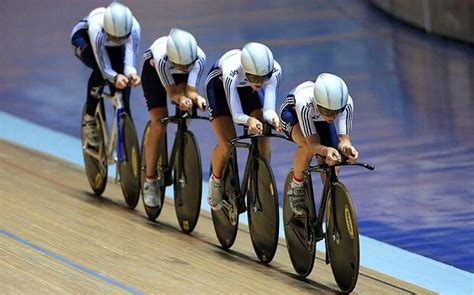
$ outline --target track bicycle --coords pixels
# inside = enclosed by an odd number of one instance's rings
[[[162,124],[172,123],[177,124],[177,128],[170,158],[168,158],[167,139],[167,132],[162,143],[164,145],[158,158],[156,169],[158,192],[158,197],[161,198],[162,207],[149,207],[144,204],[145,210],[147,215],[150,220],[156,220],[160,214],[164,203],[165,193],[166,187],[173,184],[175,209],[179,224],[183,232],[187,233],[191,233],[194,229],[197,223],[200,211],[202,190],[202,168],[199,148],[198,143],[194,135],[188,128],[191,119],[197,119],[209,120],[209,118],[197,115],[196,107],[192,108],[191,112],[182,111],[176,106],[175,115],[166,117],[160,120]],[[145,180],[146,162],[146,154],[144,148],[149,136],[151,129],[151,122],[149,121],[146,126],[144,131],[142,140],[141,163],[141,188]],[[173,175],[170,173],[173,169]],[[144,196],[142,191],[142,199]]]
[[[247,196],[249,229],[254,250],[259,260],[265,264],[271,262],[276,252],[279,234],[279,214],[278,195],[272,170],[268,161],[261,156],[258,147],[258,138],[267,137],[287,138],[282,135],[272,133],[271,124],[265,123],[262,134],[248,134],[248,126],[239,124],[243,127],[243,135],[230,140],[229,143],[232,147],[230,157],[223,170],[221,182],[223,186],[223,204],[221,210],[211,210],[214,227],[218,239],[223,249],[229,249],[233,244],[236,238],[239,221],[239,214],[245,212],[245,196]],[[241,186],[239,176],[236,147],[248,149],[248,155]],[[250,143],[243,141],[250,138]]]
[[[85,126],[84,119],[82,121],[82,147],[86,173],[90,185],[92,189],[97,196],[101,195],[105,189],[108,177],[107,178],[108,165],[115,164],[117,166],[115,178],[115,183],[120,182],[123,195],[127,205],[130,209],[134,209],[138,203],[140,190],[139,169],[139,149],[135,126],[131,118],[124,109],[123,96],[122,91],[118,90],[109,82],[105,82],[102,86],[91,89],[92,95],[99,100],[95,113],[95,117],[100,144],[96,147],[89,144],[85,131]],[[112,128],[111,133],[106,121],[104,99],[112,101],[114,109]],[[84,105],[82,116],[84,118],[87,105]],[[109,92],[103,91],[107,85]]]
[[[305,210],[302,215],[295,215],[290,207],[288,190],[293,177],[293,169],[290,169],[286,178],[284,187],[283,210],[284,228],[288,252],[293,266],[299,276],[306,277],[312,272],[316,251],[316,243],[325,238],[326,252],[325,263],[330,264],[336,282],[342,291],[348,293],[356,287],[359,271],[359,259],[360,253],[358,228],[355,212],[349,192],[345,185],[339,181],[336,172],[336,166],[360,166],[370,170],[374,170],[373,166],[363,163],[348,163],[344,156],[342,162],[332,166],[325,164],[308,167],[304,172],[304,187],[306,203]],[[326,178],[319,205],[319,209],[316,213],[311,174],[313,172],[325,173]]]

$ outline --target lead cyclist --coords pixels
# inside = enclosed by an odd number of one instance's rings
[[[288,193],[291,209],[297,215],[301,215],[305,208],[303,171],[308,167],[314,155],[324,156],[326,164],[333,165],[341,161],[340,150],[352,163],[358,159],[359,153],[351,143],[350,132],[352,127],[353,107],[353,100],[349,95],[346,83],[338,76],[327,73],[321,73],[315,81],[306,81],[291,90],[280,109],[281,127],[288,138],[295,142],[298,146],[294,156],[293,171],[294,175]],[[321,174],[322,182],[325,183],[325,176]]]

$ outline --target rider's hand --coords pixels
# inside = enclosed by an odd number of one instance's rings
[[[282,128],[280,126],[280,120],[278,116],[274,116],[271,122],[271,123],[274,127],[277,132],[281,132],[282,130]]]
[[[196,99],[196,103],[199,109],[204,112],[205,111],[207,110],[207,103],[206,99],[205,99],[202,97],[198,95],[197,95]]]
[[[248,130],[250,134],[261,134],[263,130],[263,126],[261,122],[257,119],[253,117],[249,117],[247,121],[247,124],[249,128]]]
[[[355,147],[351,145],[348,145],[340,147],[341,152],[346,156],[347,156],[349,162],[351,163],[356,162],[359,156],[359,154]]]
[[[138,77],[138,75],[134,73],[129,75],[129,79],[131,84],[131,86],[136,87],[140,85],[141,79],[139,75]]]
[[[115,79],[115,87],[120,90],[122,90],[126,88],[129,82],[127,77],[121,74],[118,74]]]
[[[193,105],[193,104],[192,100],[185,96],[181,96],[179,99],[179,109],[182,111],[187,111],[191,109]]]
[[[327,158],[325,158],[326,164],[328,164],[330,166],[337,164],[339,162],[341,162],[341,156],[338,151],[338,150],[331,147],[326,147],[325,150],[325,155],[323,155]]]

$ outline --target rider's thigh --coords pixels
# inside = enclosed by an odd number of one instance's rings
[[[224,115],[222,116],[214,117],[211,122],[211,125],[213,129],[218,142],[218,145],[221,145],[228,146],[228,141],[231,139],[236,137],[236,131],[234,125],[233,120],[231,116]]]
[[[291,136],[293,141],[299,145],[297,146],[307,147],[309,148],[307,141],[303,134],[299,123],[296,123],[293,127],[291,131]]]

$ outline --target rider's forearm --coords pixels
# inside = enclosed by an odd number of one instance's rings
[[[340,134],[338,137],[339,141],[338,148],[338,150],[343,151],[344,151],[345,147],[349,147],[352,146],[351,140],[349,135]]]
[[[186,98],[186,96],[185,96],[181,93],[173,93],[175,94],[169,95],[169,96],[172,102],[173,102],[178,105],[179,105],[182,100]]]
[[[272,109],[264,109],[263,113],[263,117],[265,121],[270,122],[274,119],[273,118],[277,117],[277,116],[276,112]]]
[[[314,155],[318,155],[325,156],[327,155],[327,147],[318,143],[314,143],[310,145],[311,150]]]
[[[185,96],[192,100],[194,102],[196,102],[198,97],[197,89],[194,87],[187,85],[186,88],[185,92]]]

